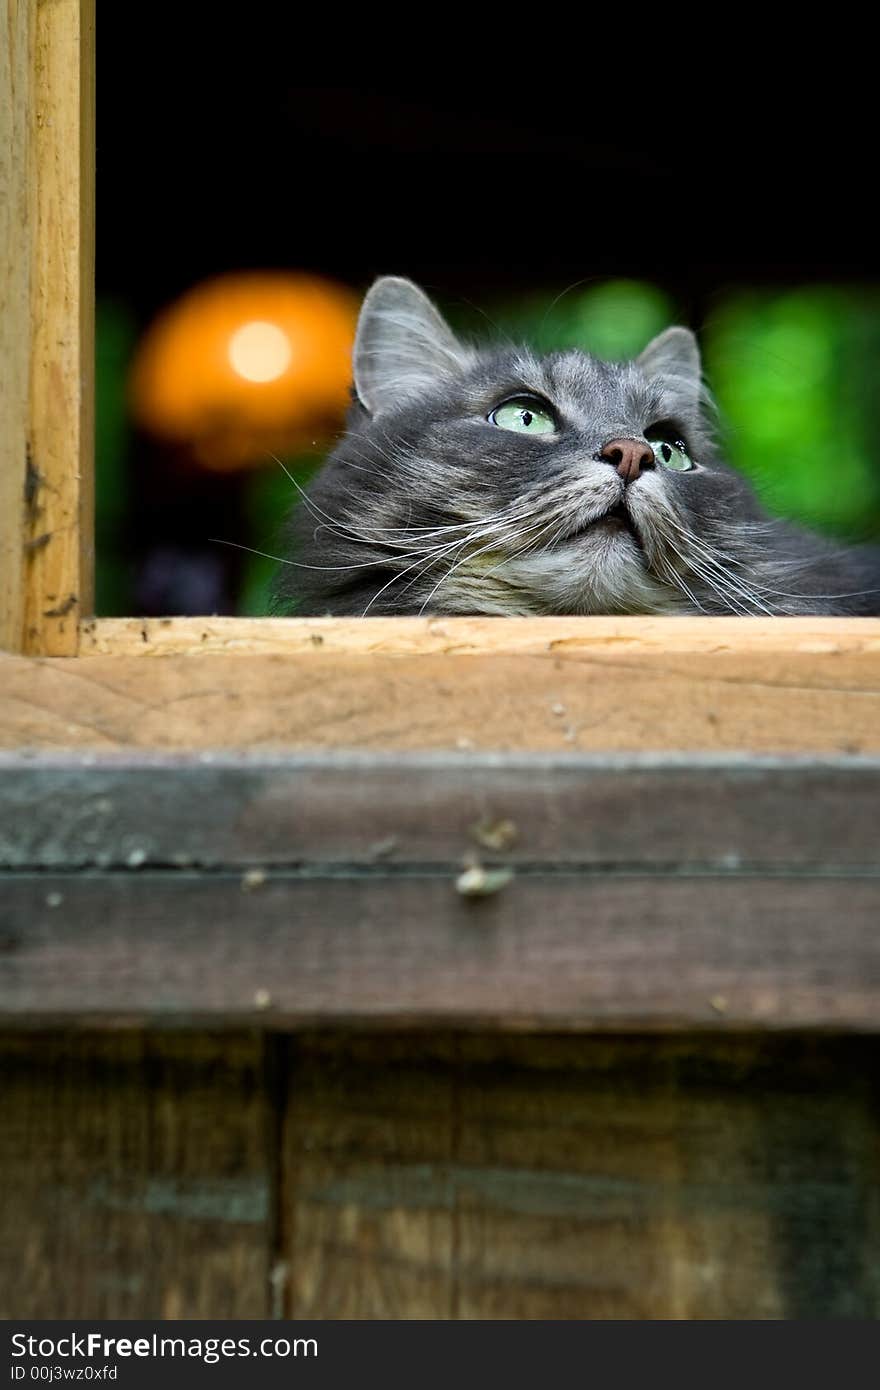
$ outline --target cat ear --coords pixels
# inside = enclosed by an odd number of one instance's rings
[[[688,328],[674,325],[661,333],[650,342],[637,359],[638,364],[649,378],[661,377],[674,379],[696,392],[700,391],[701,375],[701,356],[696,337]]]
[[[355,389],[362,404],[372,415],[436,383],[437,379],[459,373],[466,363],[468,355],[428,297],[410,280],[394,277],[383,277],[376,281],[366,295],[359,318],[353,356]]]

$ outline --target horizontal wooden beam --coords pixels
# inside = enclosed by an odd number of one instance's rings
[[[25,756],[0,753],[0,869],[253,868],[305,869],[459,868],[472,856],[529,870],[737,874],[797,872],[818,875],[878,872],[876,812],[880,801],[880,759],[851,757],[820,760],[727,756],[423,754],[398,755],[343,753],[298,756],[178,755]]]
[[[332,759],[5,760],[0,770],[0,897],[0,1022],[16,1026],[358,1026],[557,1030],[780,1029],[880,1030],[880,879],[872,830],[880,783],[880,762],[857,759],[834,760],[453,758],[340,756]]]
[[[82,624],[80,654],[149,656],[205,654],[291,655],[318,649],[343,655],[469,655],[574,654],[656,656],[668,654],[708,654],[871,655],[880,662],[880,619],[790,618],[675,618],[602,616],[598,617],[498,618],[392,617],[364,619],[336,618],[253,618],[203,617],[93,619]]]
[[[880,879],[700,878],[519,875],[496,896],[473,902],[456,893],[455,874],[304,877],[278,872],[250,892],[240,875],[148,874],[16,876],[4,884],[0,1020],[5,1025],[277,1027],[362,1026],[520,1030],[823,1029],[875,1031],[880,1027]]]
[[[872,620],[628,619],[379,619],[362,620],[105,620],[83,629],[83,657],[70,660],[31,660],[0,655],[0,746],[114,749],[235,749],[506,750],[538,752],[727,751],[804,754],[880,753],[880,622]]]

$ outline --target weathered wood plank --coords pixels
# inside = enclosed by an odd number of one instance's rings
[[[312,1022],[536,1028],[807,1027],[876,1028],[880,1014],[880,880],[874,827],[880,763],[858,758],[827,760],[453,756],[336,755],[274,758],[0,758],[0,866],[4,864],[0,1014],[22,1026],[72,1022],[302,1026]],[[466,863],[503,867],[514,876],[496,895],[476,901],[462,896],[457,881]]]
[[[169,656],[153,661],[110,655],[68,660],[33,660],[0,655],[0,746],[111,749],[295,749],[361,748],[370,750],[469,749],[550,752],[680,751],[793,753],[880,752],[880,654],[867,638],[864,649],[739,651],[594,651],[562,643],[549,651],[506,654],[350,655],[319,649],[294,654]]]
[[[113,1039],[64,1035],[1,1039],[5,1123],[0,1127],[0,1173],[16,1200],[2,1203],[0,1305],[7,1317],[260,1317],[271,1311],[297,1317],[486,1318],[872,1318],[880,1312],[876,1038],[526,1038],[439,1036],[303,1037],[286,1045],[270,1081],[256,1043],[243,1037],[127,1036]],[[266,1126],[266,1110],[280,1096],[284,1124]],[[280,1175],[279,1246],[274,1246],[274,1189]]]
[[[455,1318],[454,1299],[455,1232],[446,1176],[454,1156],[452,1062],[459,1046],[454,1038],[414,1036],[380,1043],[354,1039],[328,1053],[308,1040],[291,1040],[286,1114],[282,1137],[281,1245],[290,1272],[285,1312],[288,1317],[347,1318]],[[412,1189],[420,1177],[423,1200],[413,1200]],[[344,1096],[352,1083],[358,1087],[357,1095]]]
[[[521,871],[495,896],[471,901],[456,891],[456,871],[425,873],[381,870],[332,874],[273,870],[262,883],[236,873],[155,873],[9,874],[3,884],[0,1014],[8,1025],[176,1025],[305,1027],[345,1025],[509,1029],[813,1029],[876,1030],[880,1025],[880,876],[699,875]]]
[[[4,1196],[0,1206],[0,1309],[4,1318],[257,1318],[270,1314],[272,1179],[262,1047],[254,1037],[152,1037],[129,1033],[113,1038],[58,1036],[3,1037],[0,1043],[3,1100],[0,1128],[0,1175]]]
[[[32,63],[36,6],[16,0],[0,0],[0,132],[0,369],[3,378],[0,393],[0,649],[22,650],[25,621],[25,589],[23,544],[25,537],[25,493],[29,439],[31,198],[30,160],[31,138]]]
[[[0,422],[0,648],[69,656],[78,649],[78,621],[92,612],[93,484],[94,7],[92,0],[55,0],[51,3],[2,5],[0,29],[9,40],[0,57],[0,84],[5,154],[0,170],[0,273],[0,356],[4,381]]]
[[[880,620],[825,618],[673,618],[604,616],[585,618],[521,618],[383,617],[366,619],[332,618],[238,618],[209,616],[161,618],[97,618],[82,623],[81,650],[82,655],[281,654],[321,651],[350,655],[467,655],[578,652],[608,655],[727,653],[880,654]]]
[[[145,867],[454,866],[473,856],[517,866],[736,871],[879,869],[875,810],[880,802],[880,760],[848,757],[827,760],[729,757],[444,754],[380,755],[335,753],[268,757],[141,755],[0,755],[0,866],[15,868]]]
[[[94,0],[54,0],[36,4],[32,129],[35,188],[32,224],[30,446],[27,504],[24,651],[67,656],[77,652],[79,619],[93,612],[94,530],[94,159]]]
[[[880,1310],[878,1263],[876,1040],[802,1039],[323,1038],[306,1037],[294,1047],[285,1133],[284,1239],[291,1276],[288,1316],[332,1318],[875,1318]]]

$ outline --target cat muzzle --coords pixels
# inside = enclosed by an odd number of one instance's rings
[[[636,480],[642,472],[655,467],[656,461],[653,450],[644,440],[619,438],[609,441],[600,451],[598,458],[611,464],[615,469],[626,485]]]

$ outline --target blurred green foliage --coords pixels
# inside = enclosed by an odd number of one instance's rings
[[[275,557],[283,557],[281,534],[283,524],[298,495],[291,476],[301,488],[305,487],[322,460],[312,454],[301,458],[285,458],[283,468],[276,460],[254,474],[247,489],[245,527],[251,546],[264,553],[248,555],[236,611],[242,616],[265,616],[268,611],[268,597],[271,580],[278,566]]]
[[[752,478],[769,510],[843,537],[864,538],[880,536],[880,473],[875,462],[875,388],[880,375],[880,300],[878,296],[825,286],[777,294],[750,292],[733,294],[718,305],[705,327],[703,337],[707,376],[721,410],[723,451],[730,462]]]
[[[880,371],[880,292],[822,285],[783,291],[736,289],[720,293],[699,330],[707,378],[720,408],[719,433],[725,457],[754,481],[768,509],[820,530],[854,539],[880,537],[880,470],[874,462],[874,402]],[[574,345],[611,359],[633,357],[656,333],[682,316],[668,295],[650,283],[620,280],[582,283],[556,295],[530,293],[490,306],[488,314],[461,302],[445,307],[456,329],[475,338],[526,340],[541,352]],[[129,428],[125,408],[125,378],[134,343],[134,324],[123,305],[103,302],[97,309],[97,491],[98,611],[106,615],[130,611],[131,576],[118,540],[127,505]],[[269,462],[249,480],[240,541],[275,556],[278,552],[280,526],[296,491],[278,463]],[[267,612],[267,590],[276,562],[265,556],[249,556],[237,611],[253,615]],[[284,460],[298,482],[304,486],[319,461],[312,456]]]
[[[541,353],[568,347],[579,347],[606,359],[619,359],[632,356],[676,317],[672,301],[662,290],[650,284],[626,280],[583,282],[555,294],[531,293],[493,305],[488,313],[479,313],[471,305],[448,305],[448,317],[456,329],[474,340],[510,340],[527,343]]]

